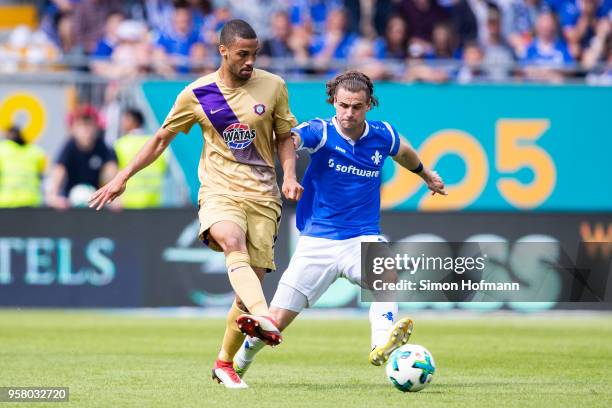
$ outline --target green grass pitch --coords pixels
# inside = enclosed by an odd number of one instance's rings
[[[0,310],[0,386],[70,386],[70,402],[52,405],[115,407],[402,407],[484,407],[527,406],[612,407],[612,315],[570,316],[485,315],[481,317],[456,319],[447,314],[441,317],[430,314],[421,318],[415,313],[415,331],[411,341],[429,348],[436,360],[437,368],[433,383],[421,393],[404,394],[394,389],[385,377],[384,368],[368,365],[369,329],[367,317],[329,320],[299,319],[285,334],[285,341],[280,347],[263,351],[245,378],[251,389],[235,391],[226,390],[210,380],[210,370],[220,343],[224,325],[222,319],[194,319],[160,318],[90,312]]]

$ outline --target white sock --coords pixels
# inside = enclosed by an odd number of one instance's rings
[[[372,302],[369,311],[369,318],[371,326],[371,339],[372,349],[382,344],[385,344],[388,340],[388,331],[393,325],[396,319],[398,312],[398,304],[395,302]]]
[[[244,341],[241,347],[237,353],[234,358],[234,362],[241,368],[246,362],[251,362],[259,351],[264,348],[265,344],[261,339],[249,336],[247,336]]]

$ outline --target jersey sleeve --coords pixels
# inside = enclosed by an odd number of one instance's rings
[[[325,142],[324,125],[322,121],[318,119],[314,119],[300,124],[292,129],[292,132],[300,136],[300,145],[297,149],[306,149],[313,153],[317,151]]]
[[[385,126],[388,130],[390,135],[390,141],[389,156],[396,156],[399,150],[400,144],[400,139],[399,134],[395,128],[387,122],[383,122]]]
[[[174,105],[167,116],[162,126],[164,128],[172,132],[179,133],[179,132],[188,133],[193,125],[197,120],[194,109],[193,102],[194,96],[193,91],[189,88],[185,88],[178,96]]]
[[[286,84],[283,82],[279,88],[276,104],[274,110],[274,132],[277,134],[289,133],[293,127],[297,125],[297,120],[290,110],[288,98],[288,92]]]

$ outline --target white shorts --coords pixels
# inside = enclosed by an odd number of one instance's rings
[[[342,277],[357,285],[361,285],[361,242],[387,242],[382,235],[366,235],[344,240],[334,240],[323,238],[304,236],[299,238],[295,252],[291,259],[288,267],[281,277],[277,290],[271,304],[273,306],[301,313],[302,308],[312,306],[337,279]]]

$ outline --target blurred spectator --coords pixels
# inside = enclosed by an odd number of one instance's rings
[[[449,14],[450,22],[454,32],[458,35],[459,44],[462,45],[467,42],[477,41],[478,35],[478,25],[476,17],[467,0],[448,0],[444,2],[440,2],[441,5],[446,8],[448,14]]]
[[[176,5],[172,15],[172,29],[167,32],[161,32],[159,37],[156,42],[156,59],[160,61],[162,65],[173,68],[178,72],[187,74],[190,70],[190,61],[196,60],[201,60],[206,51],[204,45],[200,41],[198,30],[194,27],[190,9],[186,3],[182,2]]]
[[[544,12],[550,11],[548,4],[543,0],[499,0],[499,4],[503,15],[503,22],[502,31],[504,36],[513,49],[515,54],[521,58],[525,56],[526,50],[533,39],[533,33],[538,15]]]
[[[174,0],[144,0],[144,9],[146,17],[146,24],[153,29],[164,33],[172,31],[172,18],[174,11]]]
[[[564,79],[561,69],[573,61],[571,56],[564,41],[558,37],[555,16],[551,13],[547,12],[538,16],[536,27],[536,38],[530,45],[527,50],[523,62],[526,66],[525,70],[528,78],[553,82],[560,82]]]
[[[133,78],[142,74],[150,73],[153,65],[153,46],[149,40],[147,29],[143,23],[132,20],[125,20],[120,23],[116,31],[116,36],[117,42],[113,48],[112,53],[109,60],[102,60],[94,61],[92,67],[94,72],[104,77],[116,79],[126,79]]]
[[[287,0],[252,0],[248,1],[240,0],[226,0],[232,17],[245,20],[251,25],[257,34],[260,40],[264,40],[269,38],[273,35],[270,28],[270,17],[278,11],[287,11]]]
[[[458,83],[470,83],[480,79],[484,79],[486,73],[482,70],[483,56],[483,52],[478,43],[474,42],[465,45],[463,50],[462,65],[457,74],[456,79]]]
[[[122,12],[122,2],[118,0],[81,0],[78,4],[74,6],[74,30],[76,43],[89,55],[94,51],[99,41],[104,35],[106,21],[108,16],[113,13]]]
[[[118,27],[120,26],[121,22],[125,20],[124,14],[119,12],[112,12],[106,19],[104,35],[97,44],[92,56],[95,59],[108,59],[112,54],[114,48],[119,41],[117,33]]]
[[[609,6],[601,0],[566,0],[561,6],[559,13],[560,21],[564,36],[568,43],[570,53],[575,58],[580,58],[582,50],[588,46],[591,40],[595,35],[598,24],[603,20],[608,20]]]
[[[408,32],[405,20],[399,16],[391,16],[386,27],[384,38],[378,40],[375,45],[375,54],[378,59],[387,59],[402,60],[407,57],[408,41]]]
[[[392,4],[395,0],[373,0],[374,13],[373,18],[373,23],[375,31],[378,36],[384,36],[388,27],[388,23],[394,14],[394,9]]]
[[[187,0],[191,10],[196,30],[199,31],[206,22],[206,20],[213,18],[213,0]]]
[[[172,32],[173,28],[172,17],[176,8],[179,7],[189,8],[195,30],[200,31],[208,22],[213,16],[213,0],[145,0],[142,5],[142,13],[148,26],[160,32]],[[132,15],[132,18],[139,19],[137,15]],[[222,8],[219,4],[217,8]]]
[[[600,62],[601,60],[601,66],[595,66],[586,78],[588,83],[592,85],[597,85],[612,86],[612,35],[608,35],[607,38],[602,46],[602,50],[599,52],[593,49],[588,50],[600,55],[595,55]],[[585,51],[585,57],[588,55]]]
[[[74,5],[76,4],[81,0],[47,0],[41,10],[41,20],[40,27],[43,32],[45,32],[50,39],[57,44],[59,44],[58,31],[58,21],[61,15],[73,13],[74,9]]]
[[[163,195],[163,180],[168,168],[167,157],[162,155],[150,165],[131,178],[127,185],[126,191],[121,197],[121,206],[124,208],[134,209],[156,207],[161,206]],[[128,109],[122,114],[121,121],[121,127],[123,136],[118,139],[114,146],[118,161],[119,170],[125,168],[130,161],[134,158],[151,136],[144,133],[144,118],[142,113],[136,109]]]
[[[557,27],[554,14],[547,12],[539,15],[536,24],[536,38],[530,45],[527,50],[524,61],[529,64],[537,65],[554,66],[558,67],[573,61],[565,43],[557,34]]]
[[[416,38],[410,40],[409,49],[409,55],[405,72],[402,79],[408,82],[417,82],[446,83],[450,78],[450,73],[445,69],[437,66],[433,66],[425,63],[425,59],[430,49],[429,50],[430,44],[423,40]]]
[[[260,53],[261,57],[261,63],[265,66],[269,65],[269,61],[265,58],[276,58],[285,59],[288,64],[303,66],[307,64],[309,56],[308,51],[308,38],[302,33],[293,29],[290,22],[289,15],[285,12],[281,11],[276,13],[272,17],[271,22],[272,38],[263,41]],[[269,67],[279,74],[289,72],[299,72],[295,69],[284,69],[282,63],[282,66]]]
[[[199,41],[206,45],[206,51],[212,51],[216,51],[216,48],[218,41],[217,33],[222,27],[222,25],[228,20],[223,20],[223,24],[218,25],[219,21],[218,18],[223,16],[223,11],[217,10],[213,7],[213,0],[187,0],[192,15],[194,28],[198,33],[199,37]],[[212,53],[216,56],[216,52]],[[228,13],[229,18],[229,11],[226,9]]]
[[[200,29],[200,38],[203,42],[216,50],[219,34],[224,24],[233,18],[228,7],[222,6],[224,7],[219,6],[214,8],[210,14],[204,19],[204,23]]]
[[[192,17],[194,28],[197,32],[206,24],[206,20],[212,16],[213,10],[213,0],[145,0],[143,4],[144,13],[147,25],[161,32],[171,32],[173,28],[172,17],[176,7],[181,7],[188,8]],[[221,7],[220,3],[217,8]],[[137,18],[135,15],[131,17]]]
[[[26,141],[19,128],[13,126],[7,130],[5,140],[0,140],[0,207],[4,208],[11,207],[37,207],[41,205],[42,199],[40,184],[41,178],[45,170],[47,160],[43,151],[39,146],[31,144]]]
[[[467,0],[470,8],[475,17],[477,26],[478,40],[480,42],[484,41],[487,36],[487,18],[489,9],[495,0]]]
[[[562,7],[565,2],[570,1],[574,2],[574,0],[544,0],[546,6],[545,10],[547,11],[551,11],[557,14],[558,14]]]
[[[512,49],[505,39],[502,34],[502,20],[503,16],[498,8],[490,8],[487,21],[488,32],[487,37],[483,43],[484,61],[486,74],[491,79],[501,81],[508,78],[515,62],[515,57]]]
[[[347,30],[354,33],[358,34],[362,32],[361,27],[362,14],[361,5],[361,0],[342,0],[342,7],[346,10],[347,20]]]
[[[608,19],[603,19],[598,25],[596,33],[591,41],[589,46],[585,51],[583,55],[582,62],[583,67],[589,70],[594,68],[599,63],[605,62],[607,58],[607,53],[609,50],[610,44],[612,41],[612,20]]]
[[[404,17],[407,23],[410,38],[417,38],[431,43],[433,30],[435,24],[446,21],[448,18],[446,11],[440,6],[436,0],[401,0],[397,7],[399,14]]]
[[[327,22],[329,13],[333,10],[342,6],[342,1],[338,0],[289,0],[290,6],[290,13],[292,24],[295,25],[304,27],[307,31],[317,35],[321,35],[325,32],[326,22]]]
[[[310,50],[311,55],[315,58],[315,65],[320,68],[329,68],[332,63],[336,60],[343,60],[347,58],[355,42],[358,38],[357,34],[347,32],[347,24],[346,13],[344,9],[336,9],[329,13],[326,23],[326,30],[325,34],[315,37],[312,43]]]
[[[72,135],[64,145],[51,172],[47,197],[48,206],[58,209],[66,209],[70,207],[69,196],[74,188],[80,189],[84,184],[91,189],[96,189],[113,177],[117,170],[116,157],[113,151],[107,147],[102,137],[97,112],[91,107],[86,106],[79,109],[69,121]]]
[[[72,57],[79,54],[79,50],[77,49],[77,45],[74,33],[74,14],[70,11],[65,13],[61,13],[58,17],[57,26],[58,44],[64,57]]]
[[[396,71],[394,68],[393,64],[386,64],[376,58],[374,42],[368,39],[360,38],[356,42],[352,48],[348,60],[349,69],[354,69],[364,73],[374,80],[383,80],[393,75]]]
[[[435,82],[442,82],[441,78],[448,79],[457,69],[458,64],[454,59],[459,57],[456,35],[452,31],[452,27],[447,23],[437,23],[433,31],[432,38],[433,44],[422,39],[415,37],[410,40],[409,47],[410,60],[413,66],[415,61],[422,61],[422,63],[416,65],[419,76],[427,75],[431,74]],[[433,66],[430,71],[422,66],[426,61]],[[419,80],[428,81],[424,78],[419,78]],[[434,62],[432,60],[440,60]]]
[[[434,26],[432,37],[432,50],[428,57],[436,59],[454,59],[457,55],[457,35],[452,31],[452,27],[446,23],[439,23]]]
[[[114,68],[111,61],[111,57],[115,48],[119,43],[118,29],[125,18],[122,13],[112,13],[107,18],[105,26],[105,33],[103,38],[99,41],[91,58],[90,67],[92,71],[96,74],[109,77],[115,77],[110,72]]]
[[[15,28],[10,34],[7,42],[0,45],[0,71],[9,72],[18,72],[28,70],[37,70],[46,67],[50,61],[56,61],[59,55],[59,51],[46,34],[40,30],[32,31],[28,26],[20,25]]]

